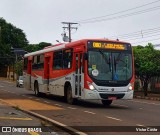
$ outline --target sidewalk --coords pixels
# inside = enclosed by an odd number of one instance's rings
[[[4,90],[3,89],[4,87],[1,88],[1,84],[5,83],[3,82],[16,83],[12,81],[10,81],[7,79],[0,78],[0,87],[2,98],[2,100],[0,97],[0,126],[12,126],[10,127],[19,126],[30,126],[42,128],[43,134],[42,132],[37,134],[36,132],[30,133],[28,134],[35,135],[42,135],[53,134],[57,135],[57,134],[61,135],[78,134],[86,135],[86,134],[79,131],[52,119],[38,113],[36,110],[45,112],[46,111],[50,111],[59,110],[63,108],[59,107],[47,104],[48,103],[38,102],[38,100],[33,100],[23,97],[20,95],[13,94],[12,96],[7,96],[6,94],[8,93]],[[18,114],[23,114],[20,119],[15,116],[20,116],[18,115],[13,115],[13,118],[11,118],[10,114],[17,114],[17,110],[18,112]],[[6,107],[5,108],[5,113],[3,114],[4,111],[1,111],[2,106]],[[1,119],[1,115],[4,120],[2,122]],[[14,121],[19,122],[17,125]],[[7,112],[12,112],[8,114],[7,114]],[[9,123],[6,123],[6,121],[9,121]],[[0,132],[2,129],[3,128],[0,128]],[[28,122],[29,123],[24,123],[24,122]],[[8,115],[4,116],[6,114]],[[31,119],[29,118],[32,117]],[[33,123],[36,122],[35,124]],[[1,135],[1,131],[0,134]]]
[[[148,92],[148,95],[146,96],[144,96],[144,92],[142,91],[135,91],[134,94],[134,98],[143,99],[152,100],[156,101],[160,101],[160,94],[153,94],[155,93]]]
[[[26,126],[32,127],[30,126],[37,127],[42,127],[42,122],[38,119],[27,114],[21,111],[17,108],[14,108],[3,102],[3,100],[0,100],[0,122],[1,130],[0,128],[1,133],[0,134],[11,134],[15,135],[19,133],[16,133],[18,132],[12,133],[9,131],[7,130],[11,127],[19,127],[17,126],[21,127]],[[27,133],[21,133],[24,134],[29,135],[33,135],[32,131]],[[38,133],[35,135],[39,135]]]

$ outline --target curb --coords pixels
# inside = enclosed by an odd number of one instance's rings
[[[160,98],[158,97],[146,97],[142,96],[134,95],[134,98],[141,99],[152,100],[156,101],[160,101]]]
[[[21,111],[27,113],[35,117],[45,121],[63,130],[64,131],[65,131],[73,135],[88,135],[86,133],[79,131],[73,128],[59,122],[44,116],[34,112],[27,110],[26,110],[22,108],[17,108]],[[2,99],[0,99],[0,101],[14,108],[16,108],[16,105],[12,104],[7,102]]]
[[[14,83],[17,81],[15,80],[13,81],[12,79],[8,79],[6,78],[0,77],[0,80],[4,81],[8,81]]]

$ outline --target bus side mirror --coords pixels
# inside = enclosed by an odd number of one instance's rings
[[[88,53],[84,53],[84,60],[88,60]]]

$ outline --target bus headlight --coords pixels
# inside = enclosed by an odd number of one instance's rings
[[[132,86],[129,86],[129,90],[132,90]]]
[[[93,85],[90,83],[88,85],[90,90],[94,90],[95,89]]]
[[[132,90],[132,86],[129,86],[129,90]]]

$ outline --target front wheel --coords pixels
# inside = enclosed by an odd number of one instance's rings
[[[113,100],[102,100],[102,104],[105,106],[107,106],[111,105],[112,101]]]
[[[70,85],[67,90],[67,96],[66,94],[67,103],[71,104],[75,104],[76,102],[76,98],[75,100],[72,96],[72,90]]]

